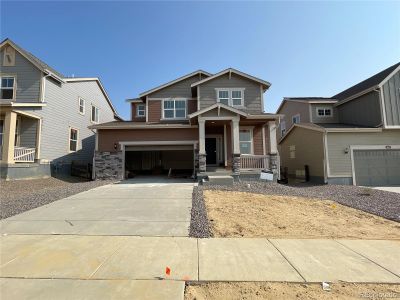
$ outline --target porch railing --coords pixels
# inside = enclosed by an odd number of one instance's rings
[[[34,162],[35,158],[36,150],[36,148],[20,147],[15,147],[14,150],[14,161],[17,162]]]
[[[268,155],[259,155],[241,154],[240,159],[240,168],[244,170],[259,170],[270,169],[270,156]]]

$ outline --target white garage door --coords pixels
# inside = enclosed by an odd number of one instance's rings
[[[354,150],[354,169],[356,184],[362,186],[391,186],[400,185],[400,150],[387,149],[383,150]]]

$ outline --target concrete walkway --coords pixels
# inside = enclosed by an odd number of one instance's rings
[[[36,295],[40,295],[40,299],[53,299],[57,293],[59,299],[79,299],[85,295],[89,299],[102,299],[107,298],[102,291],[107,290],[110,294],[113,290],[124,295],[137,295],[152,286],[147,295],[153,299],[183,299],[184,281],[271,281],[308,282],[337,281],[383,283],[400,283],[400,241],[366,240],[298,240],[233,238],[197,239],[181,237],[85,236],[74,235],[66,236],[34,235],[8,235],[1,237],[1,257],[0,274],[2,278],[1,293],[2,299],[34,299]],[[167,266],[172,271],[166,275]]]
[[[162,236],[188,236],[192,201],[193,181],[152,177],[144,177],[136,179],[124,181],[118,184],[106,185],[72,196],[0,221],[1,233],[12,234],[62,234],[85,235],[109,235]]]

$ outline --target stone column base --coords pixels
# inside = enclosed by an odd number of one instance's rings
[[[198,154],[199,168],[199,172],[206,172],[206,154]]]
[[[100,152],[96,151],[95,154],[95,166],[94,164],[95,178],[97,180],[101,180],[114,179],[120,180],[124,179],[123,172],[123,162],[122,151],[112,152]]]
[[[232,161],[232,171],[234,175],[240,175],[240,154],[233,154]]]

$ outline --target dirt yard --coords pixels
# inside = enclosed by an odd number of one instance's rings
[[[365,239],[400,239],[400,223],[392,221],[355,209],[337,203],[333,201],[289,196],[265,195],[240,192],[217,191],[205,190],[204,198],[213,237],[257,237],[280,238],[342,238]]]
[[[245,282],[232,283],[226,282],[222,283],[209,283],[198,285],[190,285],[186,287],[185,296],[185,300],[199,300],[230,299],[234,300],[245,299],[318,299],[324,300],[333,299],[391,299],[400,297],[400,285],[376,284],[366,284],[338,283],[330,285],[331,291],[323,291],[320,284],[306,284],[284,283],[267,283]]]

